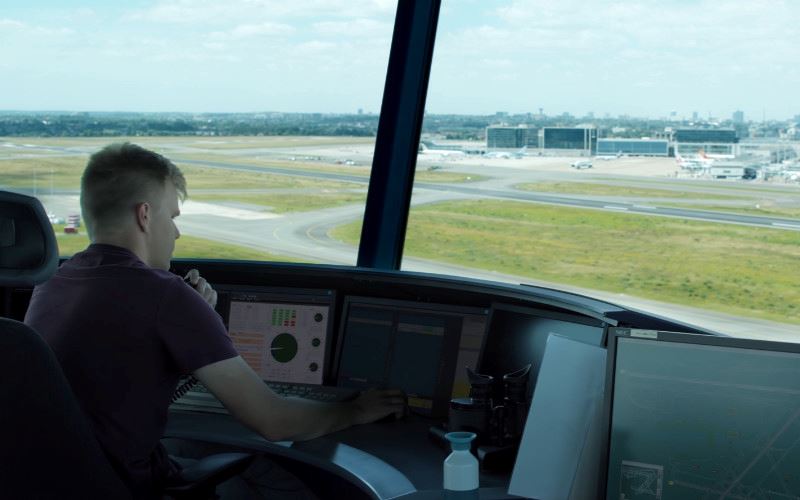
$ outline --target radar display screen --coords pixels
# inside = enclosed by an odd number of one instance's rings
[[[611,385],[607,390],[609,440],[606,497],[616,499],[659,500],[698,498],[800,498],[800,345],[679,333],[619,329],[609,340]]]

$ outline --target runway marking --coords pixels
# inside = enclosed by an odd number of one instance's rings
[[[633,209],[634,208],[645,210],[657,210],[658,208],[656,207],[640,205],[633,205]]]
[[[602,208],[614,210],[627,211],[629,210],[628,207],[624,207],[607,205]]]
[[[305,233],[308,238],[316,242],[321,242],[322,244],[323,240],[317,238],[312,234],[315,229],[320,226],[324,225],[326,223],[318,223],[310,226],[306,229]],[[326,235],[327,237],[327,232]]]
[[[792,229],[799,230],[800,230],[800,224],[783,223],[775,222],[771,224],[774,226],[781,227]]]

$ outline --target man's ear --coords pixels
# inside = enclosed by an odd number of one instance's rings
[[[145,233],[149,231],[149,225],[151,218],[152,207],[146,202],[142,202],[136,206],[136,214],[137,224],[141,231]]]

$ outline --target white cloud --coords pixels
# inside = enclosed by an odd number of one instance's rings
[[[296,29],[288,24],[284,24],[266,22],[258,24],[241,24],[228,31],[214,31],[209,35],[212,40],[238,40],[250,38],[269,36],[286,36],[295,33]]]
[[[59,27],[53,28],[42,26],[33,25],[12,19],[4,18],[0,20],[0,32],[6,31],[6,32],[24,35],[32,35],[44,37],[70,35],[74,33],[72,29],[64,27]]]
[[[135,10],[129,13],[130,19],[164,23],[189,24],[221,23],[267,22],[285,19],[320,18],[331,16],[339,18],[368,17],[374,16],[392,18],[398,2],[391,0],[296,0],[290,2],[283,0],[229,0],[223,3],[216,0],[161,0],[150,8]]]
[[[302,43],[295,46],[295,52],[299,54],[304,54],[309,55],[313,54],[328,53],[336,47],[336,43],[318,40],[313,40]]]
[[[231,33],[233,38],[243,38],[255,36],[286,35],[294,33],[295,29],[291,26],[284,24],[266,22],[259,24],[250,24],[240,25],[233,29]]]
[[[13,19],[3,18],[0,21],[0,30],[22,29],[26,27],[25,23]]]
[[[569,111],[586,110],[620,112],[624,106],[637,106],[639,111],[649,113],[662,102],[677,107],[690,101],[701,109],[734,108],[762,100],[793,102],[790,93],[779,98],[770,88],[799,84],[795,62],[800,58],[800,46],[794,41],[800,38],[800,2],[789,0],[596,0],[588,4],[583,0],[515,0],[501,4],[484,2],[468,6],[472,15],[460,10],[461,4],[452,2],[440,18],[428,109],[444,111],[436,105],[446,95],[458,92],[474,103],[489,102],[484,111],[559,106]],[[590,102],[604,102],[604,95],[617,95],[617,109],[600,110]],[[490,65],[491,60],[513,60],[515,81],[504,68]],[[480,89],[489,87],[494,82],[492,98],[483,97]],[[475,61],[482,61],[478,71],[471,69]]]
[[[314,31],[321,35],[343,35],[349,38],[358,37],[386,37],[392,33],[393,26],[391,23],[379,21],[372,19],[361,18],[350,21],[325,21],[312,24]]]

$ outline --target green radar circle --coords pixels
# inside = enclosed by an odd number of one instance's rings
[[[290,333],[281,333],[274,338],[271,344],[271,355],[278,363],[287,363],[294,359],[297,353],[298,346],[296,339]]]

